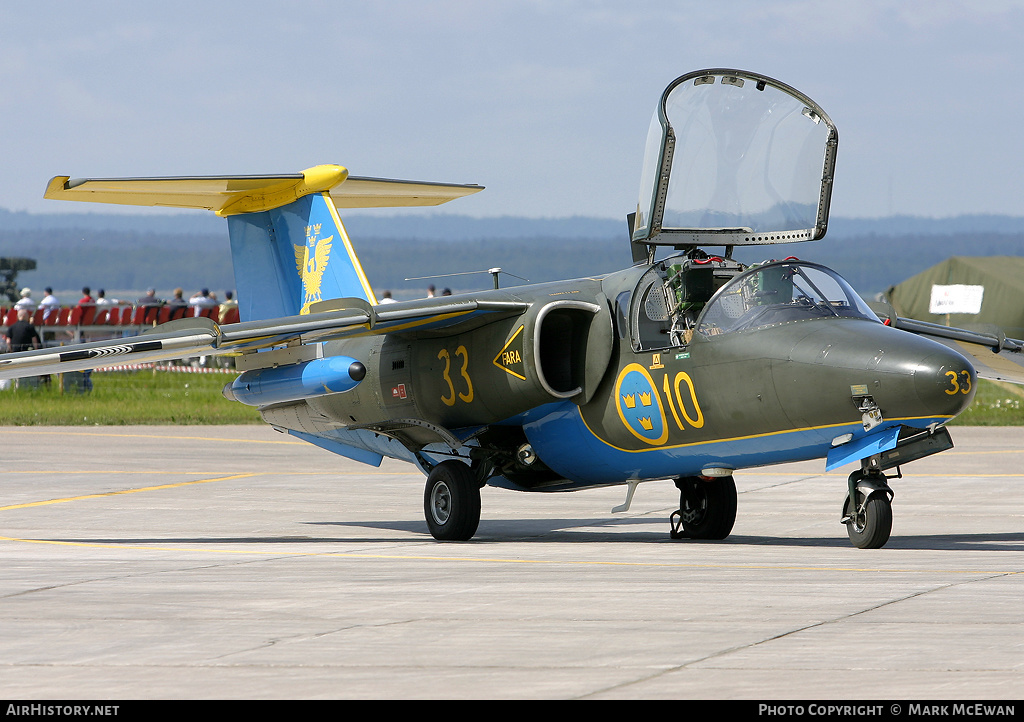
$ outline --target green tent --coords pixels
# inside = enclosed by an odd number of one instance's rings
[[[968,257],[954,256],[888,289],[885,296],[899,316],[945,325],[975,330],[991,330],[992,325],[999,327],[1010,338],[1024,339],[1024,257],[995,256],[991,257]]]

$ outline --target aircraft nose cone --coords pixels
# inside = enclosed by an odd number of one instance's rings
[[[918,363],[914,373],[915,386],[917,394],[924,407],[938,414],[955,416],[967,408],[973,399],[976,391],[977,379],[976,371],[966,357],[950,349],[944,347],[928,355]]]

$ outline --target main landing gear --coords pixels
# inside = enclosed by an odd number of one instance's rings
[[[889,539],[892,526],[892,513],[891,502],[895,494],[887,484],[887,477],[880,471],[862,469],[851,474],[848,481],[849,491],[845,501],[841,523],[846,524],[850,540],[857,548],[868,549],[882,548]]]
[[[680,492],[680,508],[671,515],[671,538],[676,539],[686,538],[716,540],[725,539],[730,534],[735,520],[737,508],[737,495],[735,483],[732,476],[709,478],[693,476],[676,478],[675,483]]]
[[[427,477],[424,495],[424,513],[430,533],[435,539],[443,541],[466,541],[473,537],[479,524],[481,513],[480,484],[474,471],[467,464],[453,460],[447,460],[439,463],[431,469]]]

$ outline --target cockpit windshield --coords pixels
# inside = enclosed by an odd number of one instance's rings
[[[877,317],[842,277],[825,267],[803,262],[779,262],[756,267],[730,281],[710,302],[697,322],[697,332],[704,337],[712,337],[727,333],[773,326],[818,318],[858,318],[879,322]]]

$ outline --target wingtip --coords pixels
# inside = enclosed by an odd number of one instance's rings
[[[61,192],[65,190],[67,182],[70,180],[70,176],[55,176],[50,180],[44,193],[44,198],[49,199],[59,198]]]

